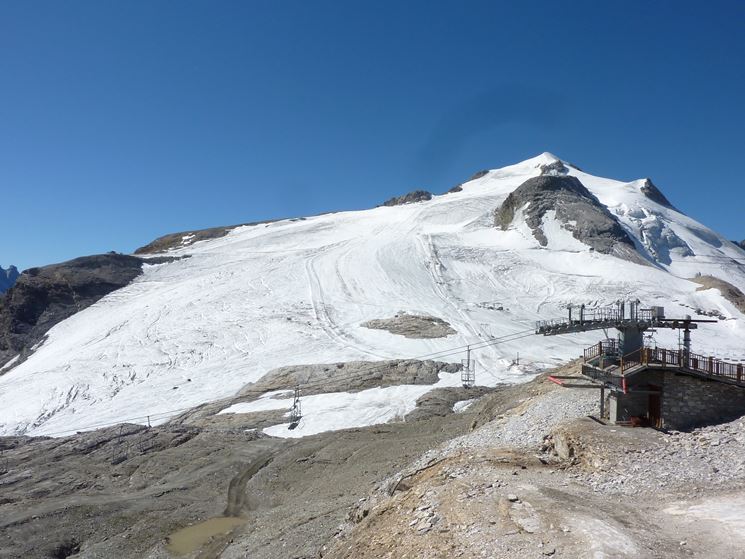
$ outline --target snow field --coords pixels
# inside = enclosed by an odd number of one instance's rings
[[[703,326],[693,335],[695,352],[742,357],[743,316],[715,290],[695,291],[699,285],[687,280],[697,272],[717,276],[745,290],[745,268],[731,264],[731,258],[745,259],[741,251],[696,221],[647,199],[639,190],[640,181],[626,183],[600,178],[569,168],[616,215],[646,253],[661,255],[656,266],[640,266],[590,251],[549,214],[543,222],[550,246],[542,248],[518,218],[508,232],[493,228],[491,213],[511,191],[555,158],[548,154],[492,172],[463,186],[463,191],[412,205],[340,213],[238,228],[223,238],[199,242],[170,253],[191,256],[172,263],[148,266],[137,280],[51,329],[47,341],[27,360],[0,377],[0,434],[56,434],[135,417],[158,416],[231,395],[280,365],[418,357],[533,328],[535,320],[564,316],[566,304],[608,305],[620,298],[639,298],[647,305],[664,305],[669,316],[693,315],[693,308],[716,309],[732,319],[723,323]],[[526,381],[536,372],[576,357],[603,334],[597,332],[572,336],[527,338],[474,350],[479,385]],[[304,433],[381,422],[399,416],[430,386],[349,394],[341,393],[304,397]],[[458,333],[441,339],[409,339],[359,325],[367,320],[390,317],[401,311],[435,316],[447,320]],[[678,346],[675,332],[656,333],[659,345]],[[694,256],[677,246],[665,247],[664,242],[680,245],[683,240]],[[465,353],[445,356],[444,360],[459,362]],[[456,374],[437,383],[460,383]],[[519,351],[521,366],[511,363]]]

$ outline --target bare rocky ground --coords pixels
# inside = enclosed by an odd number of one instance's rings
[[[430,338],[441,338],[456,333],[450,324],[440,318],[426,315],[421,315],[409,314],[403,311],[390,318],[370,320],[361,324],[364,327],[372,329],[380,329],[409,338],[425,339]]]
[[[437,389],[421,399],[418,408],[402,422],[324,434],[293,440],[269,438],[255,429],[287,421],[281,412],[214,415],[233,401],[249,401],[268,391],[291,388],[300,377],[323,378],[323,391],[364,389],[370,385],[435,383],[439,371],[455,372],[458,366],[435,362],[391,361],[370,366],[368,362],[281,368],[243,390],[234,398],[200,407],[161,426],[149,428],[132,425],[117,426],[59,439],[19,437],[0,438],[0,558],[54,557],[119,558],[204,557],[250,557],[263,558],[316,557],[323,544],[333,536],[354,502],[430,448],[469,430],[470,417],[451,412],[454,402],[485,394],[485,389]],[[224,529],[212,534],[204,522],[218,519]],[[184,553],[172,553],[176,546]],[[184,536],[180,529],[192,530]]]
[[[251,427],[285,420],[252,414],[213,415],[220,405],[204,406],[166,425],[148,429],[137,426],[114,427],[63,439],[0,438],[0,557],[100,557],[347,558],[546,557],[591,558],[744,557],[745,534],[745,419],[684,433],[607,426],[586,416],[598,412],[597,391],[562,389],[541,377],[526,384],[479,391],[456,389],[434,391],[402,422],[288,440],[268,438]],[[249,385],[236,399],[275,389],[301,372],[283,369],[266,379],[266,385]],[[401,378],[431,380],[432,366],[398,363],[385,370],[403,372]],[[453,402],[482,396],[462,413],[451,413]],[[333,378],[343,384],[334,367],[318,366]]]
[[[357,505],[341,533],[329,544],[324,558],[483,557],[506,558],[545,557],[590,558],[636,558],[711,557],[735,559],[745,557],[745,419],[684,433],[608,426],[586,416],[599,410],[597,391],[561,389],[541,378],[520,388],[520,398],[509,410],[504,410],[504,390],[481,399],[488,403],[476,413],[476,426],[490,416],[494,419],[428,452]]]

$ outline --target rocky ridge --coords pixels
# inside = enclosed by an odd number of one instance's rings
[[[659,204],[672,209],[676,209],[665,196],[653,183],[650,178],[646,178],[640,188],[641,192],[649,199]]]
[[[7,270],[0,266],[0,293],[6,292],[9,288],[13,286],[19,275],[18,269],[14,266],[10,265]]]
[[[423,201],[427,201],[432,199],[432,193],[424,190],[416,190],[398,197],[393,197],[385,201],[382,205],[388,207],[415,203]]]
[[[96,302],[107,294],[128,284],[141,273],[144,260],[136,257],[113,253],[83,257],[57,264],[25,270],[18,278],[17,282],[0,299],[0,366],[19,355],[14,364],[21,362],[52,326]]]

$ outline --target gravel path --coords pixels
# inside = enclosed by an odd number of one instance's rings
[[[599,413],[599,396],[597,390],[575,390],[558,388],[550,392],[523,400],[516,410],[468,434],[453,440],[445,447],[446,451],[461,449],[476,449],[501,447],[505,446],[537,451],[546,435],[550,434],[553,429],[565,420]]]

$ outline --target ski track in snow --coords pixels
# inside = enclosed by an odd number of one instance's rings
[[[694,335],[694,350],[727,358],[745,358],[742,346],[744,316],[714,290],[696,291],[699,285],[687,280],[698,272],[717,276],[745,290],[745,268],[727,259],[745,260],[745,254],[720,236],[688,217],[648,200],[639,190],[642,181],[623,183],[569,169],[613,213],[645,252],[670,259],[655,266],[641,266],[596,253],[576,240],[549,212],[543,222],[550,246],[541,248],[519,215],[507,232],[493,228],[493,210],[526,179],[540,174],[540,165],[554,160],[548,154],[493,172],[463,185],[463,191],[412,205],[337,213],[237,228],[223,238],[200,242],[170,252],[191,258],[149,266],[137,280],[52,328],[46,340],[28,360],[0,376],[0,434],[57,434],[135,418],[144,424],[148,415],[164,422],[172,412],[231,395],[277,366],[416,357],[526,330],[537,320],[564,316],[566,304],[610,304],[620,298],[639,297],[644,304],[665,306],[668,316],[693,315],[696,308],[714,310],[732,318],[715,325],[703,325]],[[537,371],[575,357],[602,335],[602,331],[570,336],[527,338],[474,350],[479,385],[528,380]],[[308,416],[292,436],[398,418],[423,393],[421,387],[402,387],[387,406],[383,392],[370,392],[370,398],[326,394],[313,400],[318,418]],[[400,311],[431,315],[448,321],[458,333],[439,339],[409,339],[359,326],[367,320],[391,317]],[[659,345],[677,346],[675,332],[657,332]],[[437,386],[459,385],[459,375],[442,374]],[[456,363],[466,356],[464,352],[442,358]],[[519,350],[521,366],[511,363]],[[357,414],[344,406],[361,408]]]

